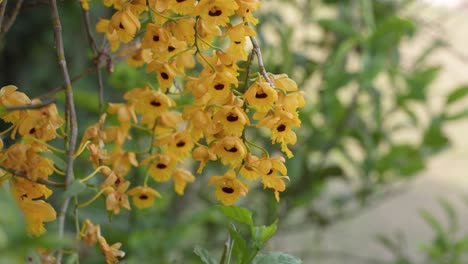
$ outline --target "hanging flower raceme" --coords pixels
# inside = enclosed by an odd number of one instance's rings
[[[259,0],[103,0],[104,4],[114,10],[108,18],[100,18],[96,25],[96,31],[102,33],[115,56],[102,49],[102,54],[125,61],[129,66],[142,68],[157,77],[139,87],[126,90],[123,102],[109,104],[106,112],[97,122],[86,128],[76,153],[67,153],[68,158],[76,158],[86,152],[88,165],[94,172],[82,178],[74,178],[80,185],[92,178],[90,185],[96,186],[97,193],[86,202],[77,206],[80,210],[100,197],[105,198],[105,210],[112,215],[118,215],[123,209],[130,210],[129,196],[137,209],[149,208],[164,198],[158,191],[163,184],[170,184],[177,196],[187,194],[195,181],[204,181],[214,188],[214,197],[225,205],[232,205],[249,192],[249,184],[255,181],[273,192],[275,199],[279,202],[281,192],[286,190],[288,177],[284,157],[269,157],[268,147],[251,135],[259,130],[268,133],[272,144],[278,143],[278,147],[289,159],[294,155],[292,146],[298,142],[294,129],[301,126],[298,110],[304,106],[304,99],[295,82],[286,75],[265,73],[269,65],[261,65],[261,54],[253,38],[256,34],[254,26],[258,21],[254,14],[260,5]],[[38,99],[31,99],[11,84],[0,89],[0,118],[10,124],[9,137],[20,140],[4,148],[0,139],[0,179],[1,183],[9,181],[11,192],[24,214],[29,233],[40,236],[45,230],[44,224],[57,218],[54,208],[47,202],[53,188],[39,183],[52,182],[49,178],[53,173],[64,174],[54,163],[57,155],[65,155],[48,142],[65,136],[60,129],[65,122],[60,116],[55,105]],[[108,263],[115,263],[126,254],[120,250],[121,243],[109,245],[100,232],[100,227],[85,219],[80,237],[88,245],[98,244]],[[206,177],[213,162],[223,166],[224,174]],[[79,0],[84,10],[92,9],[96,2]],[[189,168],[193,161],[198,162],[197,178]],[[250,67],[257,60],[262,72],[250,72],[256,67]],[[132,177],[142,169],[144,177]],[[253,51],[247,49],[249,39],[254,47]]]

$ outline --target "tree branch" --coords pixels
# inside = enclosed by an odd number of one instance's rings
[[[9,20],[7,20],[3,28],[1,28],[0,33],[0,38],[2,38],[10,28],[13,24],[16,19],[17,15],[18,15],[21,8],[21,6],[23,2],[23,0],[18,0],[11,16],[10,16]],[[5,7],[6,5],[6,0],[5,1]],[[3,12],[6,10],[2,10]],[[3,18],[3,13],[2,16]]]
[[[61,91],[65,90],[66,86],[66,84],[60,85],[62,86],[57,87],[38,97],[37,98],[42,100],[46,100],[50,97]],[[72,84],[95,70],[95,67],[90,67],[78,75],[72,78],[71,81]]]
[[[8,0],[4,0],[3,3],[0,4],[0,32],[2,32],[2,25],[5,12]]]
[[[93,51],[94,57],[93,63],[95,64],[97,73],[98,90],[99,98],[99,116],[101,116],[103,112],[104,102],[104,91],[102,75],[101,68],[102,68],[101,57],[101,53],[98,48],[92,32],[91,29],[90,22],[89,11],[82,8],[82,12],[85,24],[85,27],[90,48]]]
[[[73,91],[66,61],[62,35],[62,29],[56,0],[50,0],[51,15],[54,33],[55,46],[56,48],[58,62],[64,79],[65,85],[66,106],[67,132],[66,144],[67,152],[66,181],[65,179],[66,188],[74,179],[73,164],[74,166],[74,154],[76,145],[78,129],[76,112],[73,95]],[[61,207],[57,218],[58,224],[58,230],[59,238],[62,239],[64,235],[66,210],[67,211],[70,200],[70,198],[66,198]],[[59,248],[56,261],[57,264],[62,263],[63,252],[62,248]]]
[[[55,100],[53,99],[49,99],[40,103],[34,104],[19,105],[17,106],[6,107],[6,108],[2,110],[7,112],[11,111],[23,110],[34,109],[40,109],[48,106],[51,104],[55,103]]]
[[[269,77],[265,68],[262,55],[261,50],[255,38],[256,37],[250,36],[250,39],[253,46],[253,50],[255,53],[257,57],[257,60],[260,71],[262,75],[272,88],[274,88],[274,84],[273,83]]]
[[[45,179],[39,178],[36,180],[35,181],[28,178],[26,173],[22,171],[16,171],[10,168],[7,168],[3,166],[0,166],[0,169],[5,171],[15,176],[23,178],[35,183],[42,184],[47,186],[58,187],[65,187],[65,184],[52,181]]]

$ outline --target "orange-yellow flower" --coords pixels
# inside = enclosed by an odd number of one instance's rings
[[[234,170],[229,170],[222,176],[211,176],[209,179],[209,186],[216,185],[216,189],[215,194],[216,198],[221,201],[225,205],[233,205],[237,201],[240,196],[246,196],[249,189],[247,184],[237,179]]]
[[[229,164],[234,166],[240,164],[246,155],[247,154],[247,150],[244,144],[240,138],[235,136],[227,136],[222,139],[214,143],[215,145],[215,152],[220,159],[223,164]]]
[[[109,30],[110,20],[100,18],[98,22],[96,24],[96,31],[100,33],[105,33],[106,38],[110,44],[111,48],[112,51],[116,51],[119,48],[120,44],[119,36],[116,30]]]
[[[114,264],[118,263],[118,261],[117,257],[121,257],[121,258],[125,256],[125,252],[120,250],[119,250],[122,244],[119,242],[114,244],[110,246],[107,242],[105,238],[99,235],[98,240],[101,247],[101,252],[104,254],[106,261],[107,264]]]
[[[116,12],[112,17],[109,24],[108,32],[116,31],[120,41],[124,43],[130,42],[134,37],[137,31],[141,26],[139,21],[137,17],[132,13],[131,9],[127,7],[127,8]]]
[[[98,242],[98,238],[100,235],[100,226],[98,225],[93,224],[89,219],[86,219],[83,224],[82,231],[80,232],[80,236],[88,246],[92,246],[96,244]]]
[[[277,92],[266,82],[256,82],[251,85],[245,93],[244,97],[251,106],[256,110],[260,112],[268,112],[275,103],[278,98]]]
[[[218,122],[222,125],[223,129],[225,135],[241,136],[243,132],[246,125],[250,124],[249,118],[242,108],[236,105],[224,105],[216,112],[213,118],[213,122]]]
[[[260,127],[264,126],[270,128],[271,133],[271,137],[272,143],[280,143],[282,151],[287,154],[289,158],[293,156],[292,152],[291,152],[287,146],[289,144],[295,144],[297,141],[297,137],[295,133],[292,129],[292,127],[299,127],[301,122],[297,115],[292,114],[288,112],[282,110],[278,110],[272,115],[267,116],[257,124],[257,127]]]
[[[27,95],[21,92],[15,91],[19,88],[13,85],[8,85],[0,88],[0,107],[7,107],[23,105],[29,104],[32,102]],[[19,121],[21,116],[23,115],[25,111],[14,111],[10,112],[2,113],[0,116],[5,122],[13,123],[15,124]]]
[[[39,236],[47,230],[44,227],[44,222],[48,222],[56,220],[56,213],[53,207],[48,203],[42,200],[33,200],[26,198],[18,200],[18,204],[24,215],[27,223],[27,230],[31,235]]]
[[[230,45],[226,51],[228,54],[232,54],[237,60],[247,60],[248,55],[245,47],[246,41],[246,37],[251,36],[255,36],[256,34],[254,30],[249,26],[243,23],[233,26],[227,27],[226,34],[230,39]]]
[[[56,131],[64,122],[62,118],[59,116],[55,103],[37,110],[30,110],[25,113],[22,119],[18,125],[18,131],[20,135],[25,136],[32,136],[40,140],[44,141],[48,141],[56,138]],[[36,104],[40,103],[40,100],[33,100],[32,103]]]
[[[194,12],[196,0],[169,0],[168,4],[168,8],[172,10],[177,14],[184,15],[190,15]]]
[[[198,15],[209,23],[212,24],[224,26],[229,22],[229,17],[234,14],[238,7],[237,3],[233,0],[200,0],[196,7],[196,15]]]
[[[13,196],[17,202],[19,207],[24,214],[27,225],[27,229],[28,233],[38,236],[45,232],[44,223],[56,220],[56,213],[53,207],[48,203],[43,200],[37,199],[41,197],[50,195],[51,191],[42,185],[29,182],[26,179],[15,178],[11,182],[11,187]]]
[[[154,54],[158,54],[166,50],[168,45],[170,34],[166,27],[163,27],[155,24],[149,23],[146,27],[146,31],[141,42],[142,48],[146,49],[149,48]]]
[[[236,0],[236,2],[239,6],[239,9],[237,10],[237,14],[242,17],[244,22],[248,22],[254,25],[258,24],[258,19],[255,18],[252,13],[257,10],[260,5],[260,1],[258,0]]]
[[[158,153],[145,158],[141,163],[143,165],[149,165],[148,173],[155,181],[160,182],[164,182],[170,180],[172,174],[177,164],[177,159],[170,156],[170,155]]]
[[[189,156],[194,144],[193,140],[190,135],[189,131],[182,131],[180,132],[176,132],[169,135],[156,141],[156,145],[160,146],[165,145],[167,146],[166,153],[171,156],[179,160],[182,160]]]
[[[119,214],[122,207],[123,208],[130,210],[130,203],[129,205],[128,197],[125,193],[128,188],[130,184],[130,182],[122,182],[122,180],[119,180],[119,183],[114,185],[118,185],[116,189],[112,188],[111,190],[107,191],[106,190],[107,195],[106,202],[106,210],[109,211],[113,212],[115,214]]]
[[[192,158],[195,160],[200,161],[200,164],[197,170],[197,174],[201,174],[203,169],[208,161],[209,160],[216,160],[217,158],[212,148],[209,148],[205,146],[197,146],[192,152]]]
[[[195,181],[195,177],[189,171],[182,169],[176,169],[174,172],[173,176],[174,182],[174,186],[175,192],[179,195],[183,195],[187,183],[192,183]]]
[[[120,127],[125,131],[127,131],[131,126],[131,122],[136,123],[138,122],[135,111],[135,107],[134,104],[113,103],[109,103],[109,108],[108,106],[107,112],[111,114],[117,114],[117,117],[120,123]]]
[[[130,152],[123,150],[120,146],[116,146],[109,154],[109,158],[107,161],[108,164],[112,164],[112,170],[117,174],[121,176],[125,176],[129,171],[132,165],[133,166],[135,167],[138,166],[138,161],[136,160],[136,156],[134,152]]]
[[[168,89],[173,85],[173,81],[178,72],[174,61],[171,63],[154,60],[147,66],[146,72],[155,72],[157,78],[159,82],[159,88],[164,92]]]
[[[138,186],[128,191],[127,194],[132,196],[133,198],[133,202],[137,208],[142,209],[150,207],[154,202],[155,197],[160,198],[162,198],[161,197],[160,193],[150,187],[146,186]]]

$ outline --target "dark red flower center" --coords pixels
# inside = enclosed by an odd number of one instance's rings
[[[278,126],[277,129],[278,132],[282,132],[286,130],[286,126],[283,124],[282,124]]]
[[[155,166],[159,169],[165,169],[167,166],[168,165],[161,163],[159,163]]]
[[[151,105],[157,107],[161,106],[161,103],[159,101],[153,100],[150,102]]]
[[[225,85],[221,83],[217,84],[214,86],[215,90],[220,90],[224,89]]]
[[[222,190],[224,193],[232,194],[234,191],[234,189],[229,187],[223,187]]]
[[[216,7],[214,7],[211,9],[210,10],[208,13],[209,15],[214,17],[222,15],[222,11],[215,6]]]
[[[238,151],[239,150],[235,147],[231,147],[233,148],[228,149],[225,147],[224,146],[224,150],[226,150],[226,151],[234,153]]]
[[[167,73],[163,72],[160,74],[163,79],[168,80],[169,79],[169,75]]]
[[[234,114],[229,114],[231,115],[228,115],[226,119],[230,122],[234,122],[238,120],[238,116]]]

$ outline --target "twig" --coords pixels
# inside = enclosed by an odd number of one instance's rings
[[[250,74],[251,67],[254,55],[255,55],[255,50],[254,52],[253,48],[249,56],[247,61],[246,74],[244,82],[244,88],[242,92],[245,92],[249,86],[249,82]]]
[[[3,166],[0,166],[0,169],[5,171],[15,176],[23,178],[36,183],[54,187],[65,187],[65,184],[52,181],[45,179],[39,178],[36,180],[35,181],[29,178],[28,178],[26,173],[22,171],[16,171],[10,168],[7,168]]]
[[[103,112],[104,102],[104,89],[101,68],[102,68],[101,63],[101,53],[98,48],[92,32],[91,29],[90,22],[89,11],[82,8],[82,12],[84,20],[85,26],[86,31],[89,45],[92,51],[93,51],[94,57],[93,63],[95,64],[97,73],[98,88],[99,102],[99,116],[101,116]]]
[[[22,5],[22,11],[26,11],[32,9],[46,5],[50,4],[49,3],[49,0],[38,0],[34,1],[30,0],[32,1],[28,1]]]
[[[267,73],[266,69],[264,65],[262,54],[259,46],[255,38],[256,37],[250,36],[250,39],[253,46],[253,50],[255,53],[257,57],[257,61],[260,71],[262,75],[272,88],[274,88],[274,84],[273,83],[269,77]]]
[[[66,84],[64,84],[51,90],[46,93],[39,96],[38,99],[45,100],[50,97],[61,91],[65,90],[66,86]],[[95,67],[90,67],[78,75],[71,79],[71,82],[72,84],[95,70]]]
[[[9,19],[5,24],[3,28],[1,28],[1,31],[0,38],[8,31],[13,24],[16,19],[17,15],[18,15],[21,8],[21,6],[23,2],[23,0],[18,0],[12,14]]]
[[[2,25],[5,12],[8,0],[4,0],[3,3],[0,4],[0,32],[2,32]]]
[[[34,104],[19,105],[17,106],[6,107],[3,111],[15,111],[19,110],[36,109],[40,109],[48,106],[51,104],[55,103],[55,100],[53,99],[49,99],[40,103]]]
[[[333,258],[346,260],[346,264],[351,259],[353,259],[363,264],[365,263],[374,264],[386,264],[395,263],[392,261],[388,261],[372,257],[362,256],[347,252],[342,251],[326,250],[320,250],[316,252],[307,252],[315,257],[315,259],[320,259],[320,257],[327,259]]]
[[[61,24],[56,0],[50,0],[51,14],[52,21],[54,32],[55,45],[57,54],[58,63],[61,69],[65,84],[66,107],[67,117],[67,140],[66,144],[67,152],[66,181],[65,179],[66,189],[73,180],[74,176],[73,168],[74,162],[74,155],[76,144],[78,128],[77,125],[77,119],[75,106],[73,96],[73,91],[65,57],[62,34]],[[65,216],[70,201],[69,197],[64,200],[57,218],[58,224],[58,231],[59,239],[64,238],[65,220]],[[63,252],[62,248],[59,248],[56,261],[57,264],[62,263]]]

